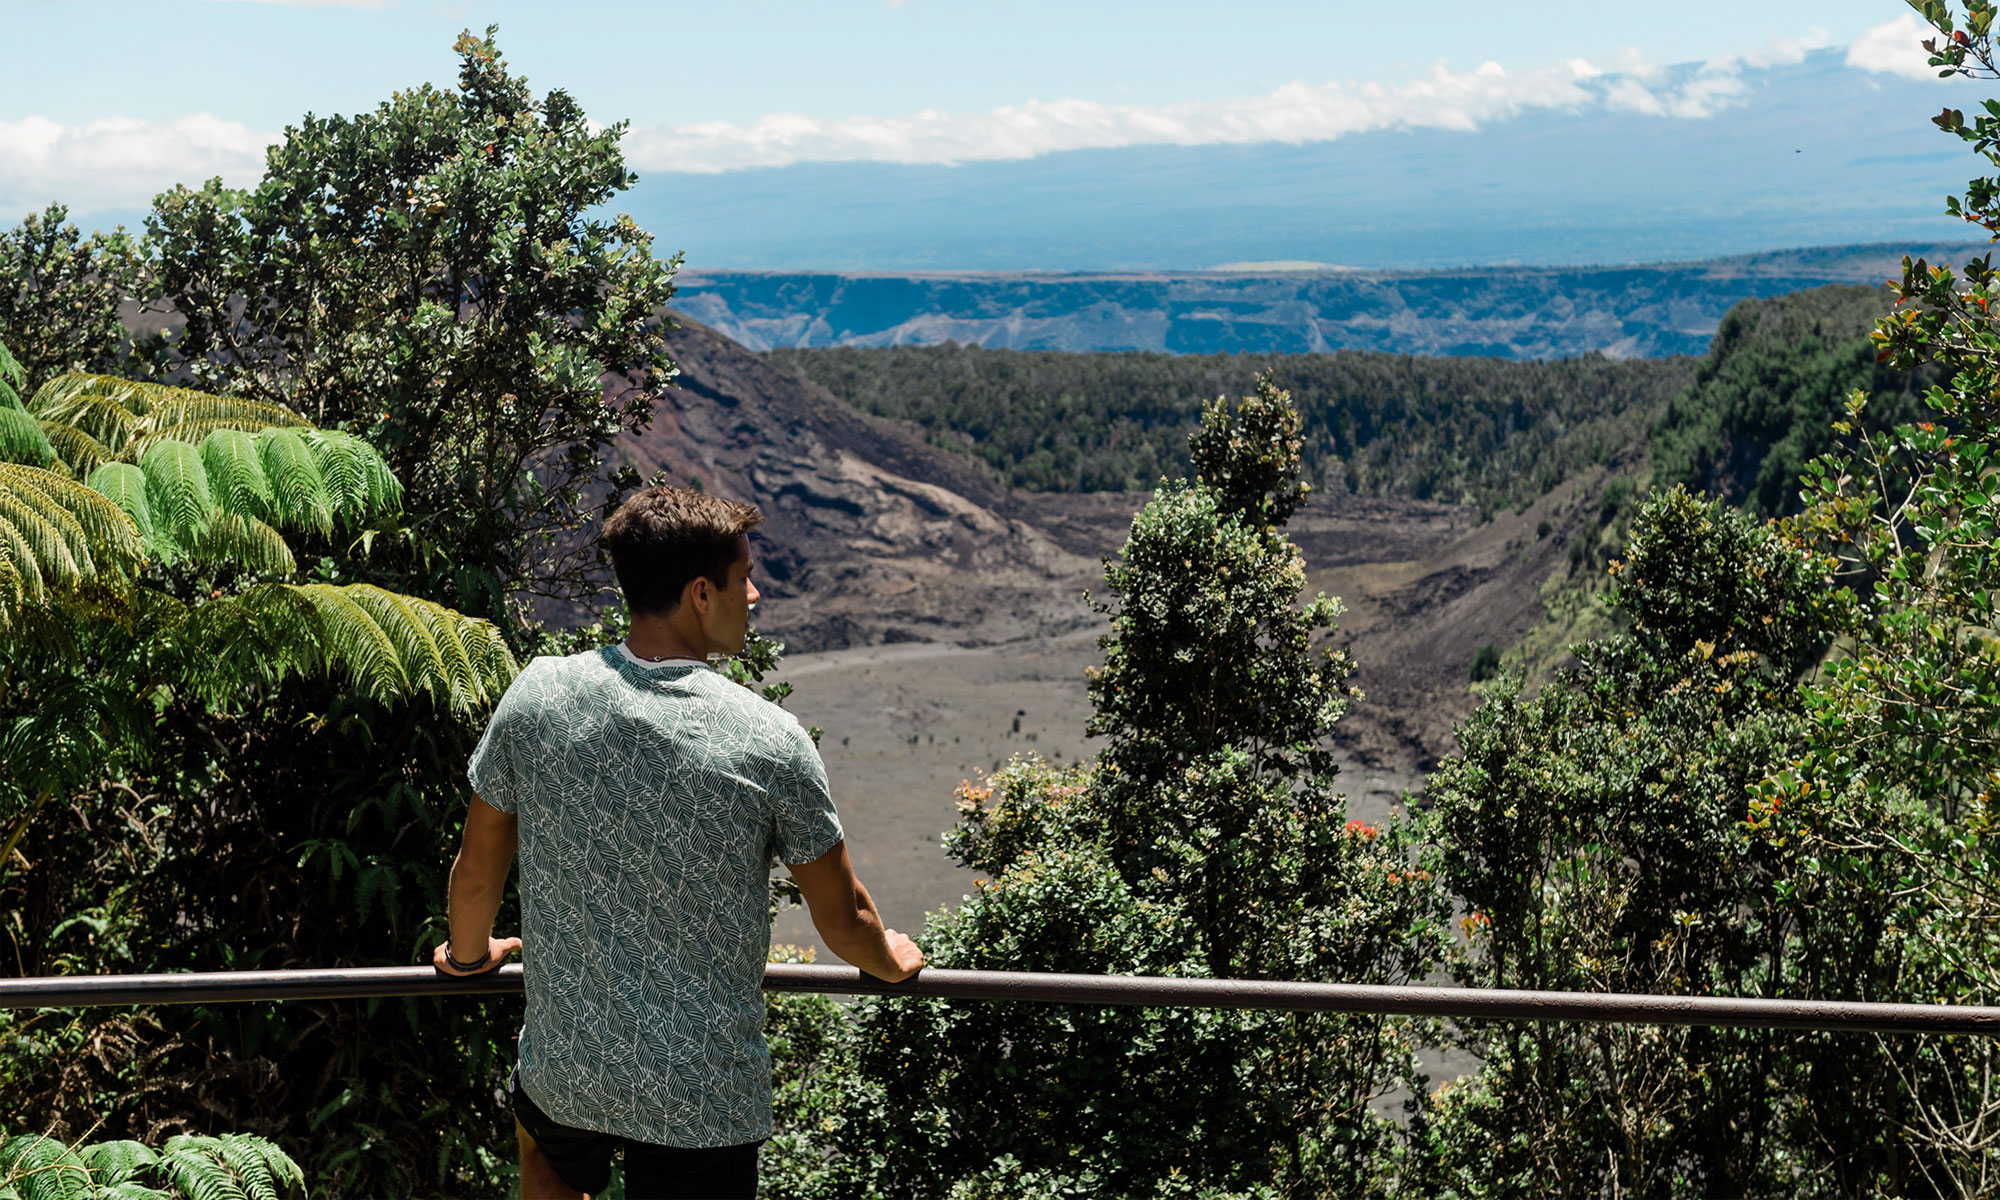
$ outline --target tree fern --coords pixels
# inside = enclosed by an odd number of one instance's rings
[[[303,1171],[293,1159],[267,1140],[244,1134],[227,1134],[216,1137],[181,1135],[170,1138],[158,1151],[131,1140],[72,1147],[50,1137],[21,1136],[0,1140],[0,1200],[282,1200],[307,1194]]]
[[[113,451],[79,427],[39,418],[38,424],[57,458],[78,478],[86,477],[114,457]]]
[[[178,548],[189,548],[218,514],[199,451],[196,447],[177,442],[162,442],[149,448],[138,464],[146,479],[146,496],[156,535]]]
[[[106,495],[48,470],[0,462],[0,629],[5,629],[26,605],[46,605],[54,594],[92,586],[122,588],[140,564],[143,549],[135,523]]]
[[[0,461],[45,468],[54,464],[56,455],[48,437],[34,417],[19,408],[0,406]]]
[[[201,680],[221,700],[250,682],[272,682],[288,674],[339,677],[355,692],[387,703],[421,694],[458,711],[471,711],[495,702],[519,669],[496,626],[439,605],[369,585],[264,584],[184,610],[172,623],[177,643],[192,660],[207,665]]]
[[[271,479],[276,515],[280,523],[290,527],[325,529],[331,525],[330,497],[324,477],[305,439],[296,431],[285,429],[270,431],[258,439],[258,448],[267,478]]]
[[[293,558],[277,531],[285,528],[329,534],[337,522],[365,520],[400,508],[402,489],[378,451],[352,434],[314,429],[301,415],[279,405],[112,377],[71,373],[56,377],[38,389],[28,406],[26,425],[0,407],[0,459],[69,471],[79,478],[118,482],[111,494],[143,532],[149,552],[173,562],[187,556],[234,563],[255,570],[290,571]],[[136,465],[146,484],[142,494],[120,464]]]
[[[273,427],[310,427],[302,415],[279,405],[110,376],[70,373],[52,378],[37,390],[27,407],[39,418],[80,428],[107,446],[124,447],[138,439],[153,440],[163,435],[197,443],[216,428],[227,427],[252,431]]]
[[[26,1135],[13,1137],[0,1144],[0,1196],[16,1197],[20,1200],[91,1200],[94,1187],[91,1173],[84,1161],[73,1149],[61,1141],[47,1136]]]

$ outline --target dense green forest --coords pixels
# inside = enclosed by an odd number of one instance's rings
[[[1046,450],[1052,472],[1019,485],[1153,487],[1105,577],[1103,661],[1089,676],[1095,759],[1063,767],[1026,756],[963,788],[945,850],[986,882],[920,936],[935,966],[1779,997],[1988,1005],[2000,994],[2000,845],[1990,838],[2000,779],[2000,340],[1988,311],[2000,282],[1978,259],[1957,270],[1916,261],[1886,290],[1829,290],[1737,309],[1701,362],[1503,364],[1345,355],[1296,360],[1010,355],[954,347],[787,357],[839,366],[858,404],[942,431],[950,395],[986,443]],[[586,586],[594,472],[618,431],[642,426],[668,372],[660,321],[678,263],[611,207],[628,184],[619,133],[508,71],[491,32],[459,40],[456,87],[411,87],[355,118],[307,118],[284,135],[256,188],[178,187],[156,198],[142,235],[84,235],[55,207],[0,235],[0,975],[413,963],[440,939],[445,871],[466,806],[465,755],[519,662],[617,636],[538,625],[528,602]],[[773,996],[769,1008],[779,1130],[763,1151],[764,1193],[778,1198],[1990,1196],[2000,1175],[2000,1062],[1991,1039],[1680,1027],[1428,1021],[1320,1014]],[[0,1198],[497,1195],[513,1190],[513,1124],[502,1101],[518,997],[0,1012]],[[1312,594],[1288,526],[1316,476],[1370,490],[1507,504],[1631,448],[1650,464],[1604,576],[1620,624],[1544,680],[1497,673],[1417,808],[1376,826],[1348,817],[1330,737],[1354,696],[1336,600]],[[1996,79],[1989,6],[1925,5],[1944,66]],[[1999,167],[2000,115],[1945,112],[1936,123]],[[1949,208],[2000,229],[2000,184],[1979,179]],[[166,334],[130,338],[118,316],[126,304],[179,315]],[[729,667],[745,679],[784,667],[768,644]],[[1462,1077],[1431,1077],[1437,1047],[1471,1056]],[[958,387],[897,389],[932,366]],[[607,369],[642,385],[608,399]]]
[[[1284,356],[1012,351],[948,344],[928,347],[783,349],[765,352],[771,361],[822,385],[861,411],[913,423],[934,443],[981,461],[1016,487],[1042,491],[1145,490],[1188,471],[1187,439],[1208,399],[1248,393],[1265,370],[1292,394],[1305,420],[1307,477],[1364,492],[1504,505],[1539,495],[1586,464],[1600,463],[1644,433],[1648,420],[1695,375],[1695,363],[1686,359],[1615,361],[1592,357],[1537,364],[1490,358],[1430,358],[1357,352]]]
[[[1908,373],[1878,364],[1867,334],[1889,299],[1887,290],[1834,285],[1772,299],[1743,301],[1725,317],[1707,357],[1617,361],[1596,357],[1533,363],[1491,358],[1432,358],[1350,351],[1300,355],[1204,355],[1032,352],[955,345],[771,350],[764,356],[864,411],[912,424],[934,443],[979,461],[1015,487],[1038,491],[1145,490],[1188,471],[1187,440],[1207,399],[1247,393],[1264,372],[1290,392],[1304,419],[1307,478],[1361,493],[1476,503],[1490,510],[1529,501],[1582,470],[1653,442],[1657,477],[1750,503],[1765,514],[1795,506],[1796,478],[1805,461],[1834,444],[1825,418],[1855,386],[1870,390],[1899,416],[1910,416],[1920,385]]]

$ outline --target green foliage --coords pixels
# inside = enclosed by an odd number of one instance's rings
[[[1802,903],[1795,858],[1757,834],[1749,796],[1804,745],[1804,705],[1794,682],[1825,645],[1841,608],[1828,586],[1829,563],[1728,506],[1675,489],[1655,495],[1641,511],[1610,599],[1630,620],[1630,632],[1576,649],[1582,663],[1529,698],[1503,685],[1460,731],[1460,748],[1427,781],[1439,874],[1463,907],[1470,952],[1456,970],[1466,985],[1559,990],[1835,997],[1876,996],[1898,984],[1897,963],[1877,955],[1891,928],[1887,897],[1836,905]],[[1881,1139],[1857,1138],[1894,1089],[1886,1061],[1849,1038],[1792,1038],[1746,1031],[1542,1024],[1465,1029],[1484,1067],[1438,1100],[1415,1161],[1426,1195],[1848,1195],[1869,1191]]]
[[[304,1174],[296,1162],[269,1141],[248,1135],[232,1134],[215,1137],[180,1135],[169,1138],[157,1151],[135,1140],[118,1140],[71,1147],[48,1136],[18,1135],[0,1141],[0,1200],[274,1200],[307,1194]]]
[[[0,344],[0,409],[22,410],[21,393],[26,385],[26,371],[1,341]]]
[[[1195,449],[1201,480],[1162,487],[1138,518],[1106,581],[1118,602],[1102,668],[1092,673],[1093,731],[1108,739],[1096,764],[1064,768],[1022,759],[960,793],[961,820],[946,844],[958,860],[986,874],[962,907],[933,918],[922,940],[937,966],[1098,973],[1402,982],[1425,975],[1438,959],[1448,909],[1402,823],[1381,829],[1345,819],[1326,736],[1348,700],[1346,656],[1321,646],[1339,607],[1324,596],[1300,606],[1304,564],[1280,527],[1300,499],[1298,418],[1284,393],[1265,381],[1241,405],[1211,405]],[[1408,1028],[1372,1019],[1281,1013],[876,1001],[862,1005],[837,1131],[820,1185],[833,1194],[957,1194],[1274,1195],[1371,1194],[1387,1187],[1393,1126],[1370,1105],[1415,1070]]]
[[[1842,415],[1848,394],[1859,387],[1877,396],[1875,412],[1885,419],[1906,420],[1920,408],[1916,398],[1926,387],[1926,375],[1880,362],[1867,334],[1890,298],[1887,289],[1832,286],[1786,296],[1740,303],[1725,316],[1692,384],[1668,404],[1652,428],[1656,482],[1712,493],[1766,516],[1798,510],[1798,478],[1810,460],[1835,448],[1834,422]]]
[[[10,347],[26,378],[12,385],[23,394],[59,373],[122,368],[131,335],[120,318],[120,303],[144,291],[147,275],[142,247],[122,229],[84,236],[58,203],[41,212],[28,214],[13,230],[0,230],[0,340]],[[0,382],[0,407],[8,407],[6,382]]]
[[[528,636],[506,597],[581,598],[596,587],[586,574],[597,562],[586,495],[619,431],[644,427],[657,391],[673,374],[658,336],[676,262],[655,259],[649,235],[605,209],[633,180],[618,150],[624,124],[595,127],[571,95],[556,89],[539,98],[505,67],[491,31],[458,39],[458,87],[415,86],[359,116],[305,117],[270,151],[263,180],[251,190],[178,187],[158,197],[147,222],[159,288],[186,322],[171,344],[173,362],[204,386],[292,410],[381,447],[392,473],[408,487],[415,539],[377,554],[367,569],[383,582],[501,622],[512,638]],[[633,386],[606,389],[606,376],[622,377]]]
[[[0,634],[26,619],[48,616],[44,607],[71,595],[86,605],[122,590],[142,561],[143,550],[133,525],[110,498],[54,472],[31,466],[0,462]]]
[[[1250,393],[1265,371],[1295,397],[1301,420],[1303,474],[1317,485],[1377,494],[1480,503],[1493,510],[1536,498],[1564,479],[1641,440],[1663,405],[1684,387],[1696,368],[1692,358],[1616,361],[1595,357],[1528,363],[1482,358],[1429,358],[1349,351],[1291,356],[1024,352],[948,344],[930,347],[782,349],[765,354],[773,363],[811,380],[863,411],[914,423],[936,444],[984,463],[1013,486],[1042,491],[1146,490],[1165,477],[1195,473],[1186,448],[1209,396]]]

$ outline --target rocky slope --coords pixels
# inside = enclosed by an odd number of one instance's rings
[[[1115,552],[1145,494],[1051,494],[1010,492],[964,460],[933,448],[898,425],[854,413],[822,389],[778,370],[711,329],[683,318],[669,349],[683,373],[645,433],[623,439],[618,451],[646,477],[655,472],[760,506],[768,519],[756,540],[764,594],[758,624],[799,652],[927,641],[959,647],[1066,646],[1076,680],[1097,654],[1087,634],[1104,626],[1081,599],[1084,589],[1102,592],[1102,558]],[[1471,711],[1466,669],[1480,645],[1512,642],[1541,616],[1538,585],[1557,565],[1574,499],[1564,487],[1525,511],[1483,523],[1469,507],[1322,493],[1294,519],[1292,530],[1311,568],[1313,586],[1342,597],[1350,607],[1341,632],[1361,665],[1356,681],[1366,694],[1340,729],[1357,761],[1410,774],[1451,750],[1451,725]],[[974,674],[991,658],[962,659]]]
[[[656,473],[758,506],[767,518],[756,539],[763,602],[758,624],[800,651],[899,641],[993,642],[1077,629],[1090,615],[1077,596],[1098,565],[1023,516],[1022,507],[991,477],[896,426],[849,410],[823,389],[784,373],[698,323],[682,318],[668,345],[681,377],[661,402],[649,430],[620,439],[619,454],[646,478]]]

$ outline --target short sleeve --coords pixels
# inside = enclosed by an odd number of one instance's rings
[[[519,724],[516,714],[520,707],[518,695],[522,677],[517,677],[497,706],[468,764],[467,777],[473,789],[481,799],[496,810],[507,813],[515,812],[519,800],[516,763],[520,750],[517,744],[516,730]]]
[[[817,859],[845,837],[831,797],[823,764],[809,736],[793,721],[786,732],[784,745],[775,763],[774,775],[768,790],[773,808],[773,848],[779,860],[786,864],[801,864]]]

